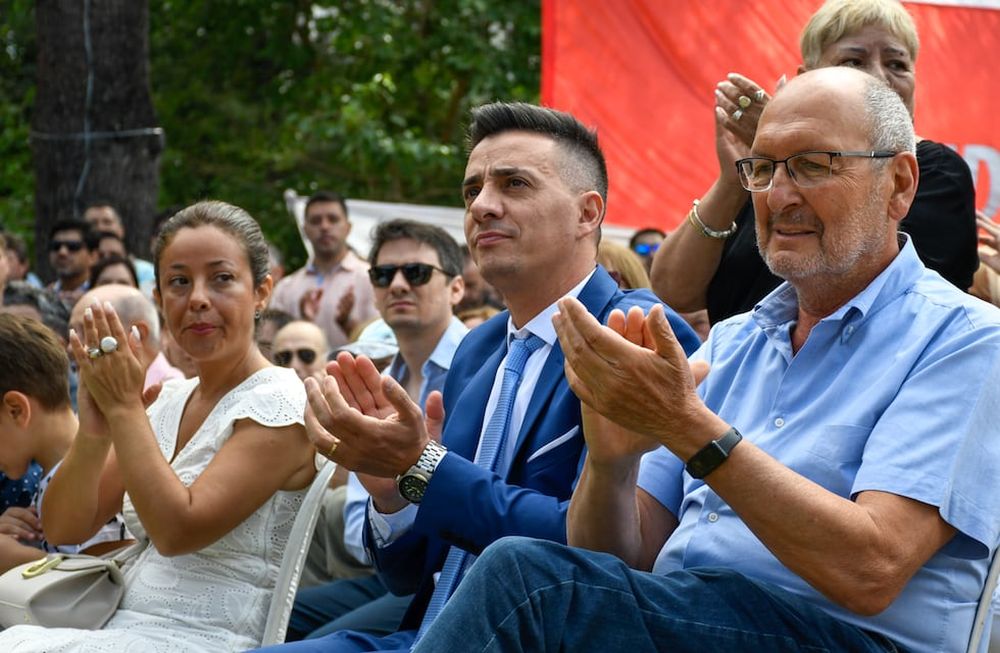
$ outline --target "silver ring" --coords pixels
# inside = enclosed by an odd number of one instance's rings
[[[762,103],[764,102],[766,95],[765,91],[762,89],[760,89],[755,92],[754,97],[758,103]]]
[[[105,354],[100,348],[95,347],[91,347],[86,350],[88,355],[91,360],[99,358]]]
[[[112,336],[106,336],[101,339],[100,344],[100,348],[102,352],[110,354],[117,351],[119,344],[116,338]]]
[[[736,109],[736,110],[732,112],[731,116],[734,121],[739,121],[741,118],[743,114],[743,110],[741,109]]]
[[[751,105],[752,101],[749,96],[743,95],[738,96],[738,104],[741,109],[746,109]]]

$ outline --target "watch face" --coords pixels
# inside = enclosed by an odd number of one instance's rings
[[[408,474],[400,478],[398,484],[398,489],[403,498],[412,503],[420,503],[427,487],[427,482],[420,477]]]

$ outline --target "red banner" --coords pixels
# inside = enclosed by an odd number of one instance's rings
[[[775,2],[663,0],[543,0],[542,103],[573,113],[585,123],[596,127],[608,160],[610,183],[608,222],[619,226],[673,228],[685,217],[693,199],[705,192],[718,173],[714,149],[714,87],[729,71],[742,73],[771,91],[780,75],[794,76],[801,61],[797,42],[802,28],[822,1]],[[1000,133],[994,122],[1000,109],[1000,85],[992,67],[1000,40],[1000,3],[989,0],[961,2],[904,2],[915,20],[922,44],[917,60],[916,127],[920,136],[952,145],[970,163],[977,186],[977,206],[992,216],[1000,212]]]

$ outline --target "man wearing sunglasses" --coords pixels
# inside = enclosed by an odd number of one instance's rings
[[[329,350],[324,333],[316,324],[303,320],[295,320],[280,328],[274,336],[272,347],[273,362],[279,366],[292,368],[303,381],[308,377],[321,378],[325,373],[325,367]]]
[[[287,644],[289,651],[376,651],[407,650],[436,617],[476,555],[500,536],[518,534],[565,542],[568,503],[585,455],[580,405],[565,376],[563,351],[551,323],[560,297],[576,297],[597,320],[605,321],[613,308],[650,307],[659,303],[649,291],[622,292],[596,259],[607,194],[607,169],[595,134],[569,114],[526,104],[495,103],[474,109],[470,129],[470,153],[462,187],[467,245],[484,278],[500,292],[508,309],[470,332],[457,350],[442,396],[430,394],[423,414],[399,384],[372,379],[368,362],[338,359],[339,372],[349,383],[308,381],[307,431],[318,450],[342,465],[383,479],[368,508],[365,540],[385,582],[394,593],[417,592],[398,632],[383,638],[343,631],[321,639]],[[687,352],[697,348],[699,338],[668,308],[669,320]],[[439,651],[470,650],[459,644]],[[441,445],[434,440],[444,421]]]
[[[49,245],[49,261],[58,278],[48,287],[56,292],[63,302],[72,307],[83,293],[89,288],[89,280],[90,268],[97,259],[97,243],[93,242],[92,233],[88,224],[81,220],[70,219],[56,222],[50,230]]]
[[[912,123],[904,102],[882,80],[850,67],[830,67],[801,74],[778,91],[763,111],[748,160],[738,162],[742,184],[752,195],[760,250],[769,268],[787,280],[753,309],[716,325],[689,367],[659,313],[630,316],[618,331],[603,329],[572,300],[563,300],[557,327],[575,388],[598,415],[587,421],[588,458],[573,498],[568,525],[571,548],[521,538],[505,540],[483,554],[438,622],[414,652],[451,651],[654,651],[845,651],[925,653],[966,650],[991,557],[1000,539],[1000,445],[995,418],[1000,401],[1000,310],[963,293],[920,262],[910,237],[896,230],[913,201],[919,176]],[[499,583],[494,579],[516,574],[517,582]]]
[[[423,408],[431,391],[442,391],[455,352],[468,330],[452,311],[463,297],[462,256],[458,244],[441,228],[409,220],[398,219],[380,223],[373,233],[369,274],[378,311],[395,336],[399,351],[385,372],[402,386],[411,400]],[[289,626],[288,641],[294,641],[307,636],[313,638],[347,628],[388,635],[396,630],[410,602],[412,595],[394,596],[377,575],[366,575],[305,589],[297,596]],[[359,477],[353,473],[349,475],[344,520],[343,543],[352,556],[362,563],[372,564],[363,542],[366,509],[370,499],[369,490],[382,504],[397,496],[395,480],[368,476]],[[382,528],[389,529],[389,524],[379,523]]]

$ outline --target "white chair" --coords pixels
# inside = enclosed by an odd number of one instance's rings
[[[287,628],[299,582],[322,504],[323,498],[337,465],[328,461],[317,473],[300,507],[291,529],[286,550],[278,573],[261,645],[266,646],[284,642]]]
[[[985,582],[983,592],[978,603],[969,643],[965,653],[986,653],[990,638],[990,629],[988,625],[992,624],[993,618],[992,603],[994,591],[996,590],[1000,573],[1000,546],[993,556]],[[990,651],[995,651],[991,646]]]

